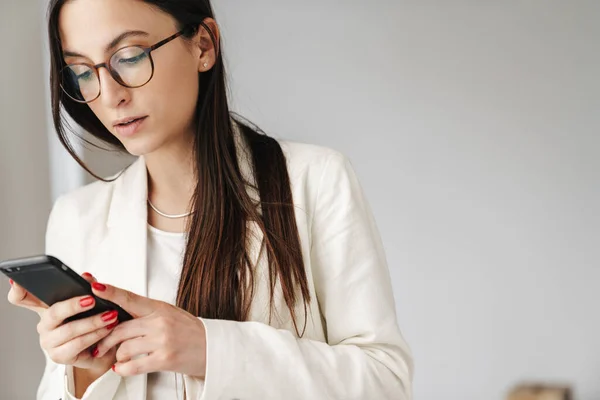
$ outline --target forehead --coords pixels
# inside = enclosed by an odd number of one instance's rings
[[[59,30],[63,49],[84,54],[91,58],[104,56],[104,48],[116,37],[125,31],[132,30],[140,30],[150,33],[149,40],[156,40],[174,33],[175,21],[171,16],[139,0],[70,0],[62,7],[59,17]]]

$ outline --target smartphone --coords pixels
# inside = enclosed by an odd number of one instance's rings
[[[131,315],[114,303],[98,297],[93,294],[90,283],[55,257],[44,255],[17,259],[0,262],[0,271],[49,306],[61,301],[67,300],[74,297],[90,295],[96,299],[94,308],[75,315],[66,319],[64,323],[84,318],[108,311],[116,310],[118,314],[118,319],[121,323],[132,319]]]

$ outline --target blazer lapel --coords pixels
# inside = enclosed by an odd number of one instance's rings
[[[147,174],[145,160],[141,157],[128,167],[115,182],[113,195],[108,212],[107,226],[108,230],[105,239],[95,253],[97,256],[94,261],[94,273],[98,280],[130,291],[142,296],[147,296],[147,208],[146,204],[147,192]],[[124,383],[127,389],[128,400],[142,400],[146,398],[146,390],[147,376],[143,374],[127,378]]]
[[[129,167],[115,183],[113,198],[109,211],[107,224],[111,241],[110,247],[114,260],[109,267],[111,271],[111,277],[122,283],[122,287],[141,296],[147,296],[147,265],[146,261],[147,251],[147,173],[144,158],[140,157]]]

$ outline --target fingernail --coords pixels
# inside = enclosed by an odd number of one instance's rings
[[[80,302],[81,307],[85,308],[90,306],[94,303],[94,299],[92,296],[88,296],[81,299]]]
[[[92,286],[93,288],[98,291],[104,291],[106,290],[106,286],[100,283],[94,282],[93,281]]]
[[[107,330],[111,330],[116,327],[119,323],[118,319],[117,321],[114,322],[106,326]]]
[[[112,368],[112,370],[116,372],[116,365],[113,365]]]
[[[9,279],[9,282],[11,286],[14,285],[14,281],[11,279]]]
[[[81,275],[85,277],[91,278],[93,277],[92,274],[88,273],[89,272],[85,272]]]
[[[118,312],[113,310],[114,311],[109,311],[104,313],[101,317],[104,322],[109,321],[113,319],[117,316]]]
[[[98,355],[99,351],[97,347],[96,346],[92,352],[92,357],[96,357]]]

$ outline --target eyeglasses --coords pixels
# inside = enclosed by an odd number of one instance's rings
[[[151,52],[177,38],[187,31],[187,28],[149,47],[137,46],[129,46],[119,49],[110,57],[108,62],[93,65],[85,63],[70,64],[61,69],[61,89],[73,100],[80,103],[88,103],[94,101],[100,96],[101,88],[99,73],[99,68],[103,67],[107,69],[113,78],[121,85],[128,88],[138,88],[145,85],[152,79],[154,71],[154,64],[151,56]]]

